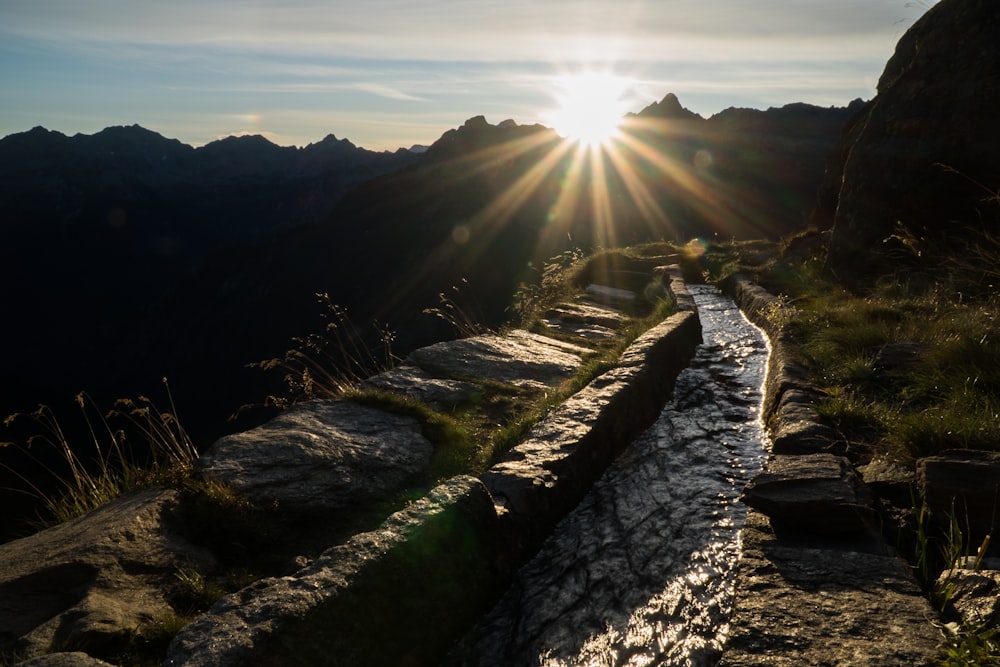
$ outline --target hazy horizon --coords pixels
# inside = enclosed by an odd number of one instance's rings
[[[832,4],[825,0],[768,0],[750,5],[740,0],[553,1],[542,4],[513,0],[503,4],[481,0],[460,3],[387,0],[337,7],[315,0],[286,3],[183,0],[169,5],[136,5],[125,0],[94,0],[83,5],[66,0],[43,0],[7,7],[0,40],[0,137],[42,126],[66,134],[92,134],[110,126],[136,124],[196,147],[230,135],[258,134],[279,145],[305,146],[332,134],[368,149],[385,150],[429,144],[470,117],[483,115],[493,124],[509,119],[523,125],[546,122],[560,107],[560,88],[566,78],[590,71],[611,75],[621,82],[618,102],[623,111],[636,112],[672,92],[685,107],[707,118],[730,106],[763,109],[801,102],[827,107],[874,96],[876,83],[901,34],[935,2],[931,0],[853,0]]]

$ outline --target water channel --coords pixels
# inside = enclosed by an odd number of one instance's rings
[[[519,666],[711,665],[717,661],[725,639],[744,511],[738,498],[746,482],[759,470],[766,454],[759,410],[769,347],[762,332],[746,320],[732,301],[711,286],[689,285],[700,314],[703,338],[690,367],[678,377],[675,392],[656,422],[622,454],[572,513],[564,518],[533,560],[523,567],[497,606],[471,631],[451,658],[452,664]]]

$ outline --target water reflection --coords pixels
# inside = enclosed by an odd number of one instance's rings
[[[673,400],[666,406],[658,421],[623,453],[582,502],[557,528],[534,559],[519,572],[515,584],[465,640],[453,661],[471,665],[594,665],[707,665],[716,662],[727,633],[735,563],[739,553],[738,531],[745,513],[737,498],[747,480],[759,470],[764,456],[759,410],[768,349],[763,334],[747,322],[733,303],[709,286],[690,286],[699,308],[704,340],[689,368],[679,376]]]

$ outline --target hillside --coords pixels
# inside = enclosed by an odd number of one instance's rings
[[[545,260],[562,252],[662,239],[778,237],[799,228],[823,174],[826,156],[857,107],[824,109],[800,104],[764,111],[731,109],[706,120],[683,109],[672,94],[664,100],[629,118],[613,151],[582,155],[548,128],[474,118],[445,134],[424,153],[373,154],[331,137],[302,149],[276,147],[260,137],[229,138],[195,149],[138,127],[109,129],[92,136],[67,137],[40,128],[0,140],[1,197],[8,214],[0,231],[0,279],[13,288],[5,306],[12,326],[1,330],[0,345],[13,352],[0,360],[0,415],[31,409],[41,402],[72,412],[72,398],[83,389],[101,406],[119,397],[145,394],[164,402],[161,378],[168,378],[185,425],[203,445],[238,426],[226,422],[235,411],[282,389],[281,377],[247,368],[247,364],[283,355],[295,338],[324,326],[315,294],[326,292],[358,328],[361,346],[378,343],[372,322],[394,332],[395,354],[454,335],[441,320],[422,314],[447,294],[484,326],[499,326],[520,286],[538,283]],[[252,425],[270,412],[244,411],[241,426]]]

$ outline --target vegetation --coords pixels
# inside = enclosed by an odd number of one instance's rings
[[[737,272],[745,273],[779,296],[782,307],[773,324],[783,327],[798,361],[804,364],[826,397],[817,410],[847,441],[872,454],[907,462],[950,449],[1000,449],[1000,326],[995,285],[1000,258],[1000,241],[992,235],[970,230],[965,252],[926,264],[913,261],[927,254],[917,238],[897,238],[912,256],[865,289],[847,290],[826,268],[823,236],[812,231],[773,245],[759,242],[703,246],[695,243],[685,248],[688,265],[704,269],[707,279],[722,281]],[[914,508],[916,536],[915,572],[938,610],[946,613],[954,588],[950,578],[959,559],[978,567],[990,546],[989,534],[981,544],[970,544],[955,519],[942,534],[930,527],[927,507]],[[985,624],[945,623],[946,641],[934,664],[944,666],[1000,664],[1000,630]]]
[[[862,292],[849,292],[824,270],[823,246],[817,234],[798,236],[766,252],[759,243],[710,247],[701,258],[710,279],[723,279],[737,270],[745,272],[780,296],[788,307],[782,315],[797,354],[828,398],[818,407],[822,416],[849,441],[873,447],[876,452],[904,462],[950,449],[996,449],[1000,444],[1000,322],[997,317],[999,302],[991,289],[967,290],[982,267],[954,263],[935,275],[913,272],[888,275]],[[992,259],[994,267],[1000,258],[1000,247]]]
[[[82,443],[73,439],[50,407],[41,404],[33,413],[9,415],[4,421],[7,426],[20,419],[31,419],[40,432],[29,438],[24,449],[30,454],[37,446],[57,451],[61,466],[58,470],[45,463],[41,464],[57,482],[58,490],[54,494],[43,491],[37,481],[27,478],[15,469],[11,471],[25,483],[27,493],[36,495],[44,503],[38,527],[61,523],[85,514],[130,490],[177,483],[187,477],[197,457],[197,449],[179,421],[169,386],[163,378],[170,408],[163,412],[147,397],[119,400],[106,415],[83,393],[76,396],[83,433],[91,448],[90,456],[85,455]],[[31,454],[39,462],[42,458]]]
[[[511,309],[513,325],[546,332],[545,311],[577,293],[603,266],[677,252],[687,275],[717,282],[743,272],[779,296],[781,306],[770,317],[788,333],[794,355],[806,366],[826,397],[818,407],[821,417],[859,448],[904,462],[953,448],[992,449],[1000,448],[1000,322],[992,282],[1000,265],[1000,242],[984,234],[966,256],[946,262],[933,277],[918,270],[900,270],[862,289],[847,290],[826,270],[823,235],[809,231],[780,242],[691,243],[680,249],[663,243],[597,253],[585,259],[579,250],[561,254],[543,267],[539,284],[522,286]],[[262,554],[289,538],[290,527],[266,509],[254,508],[223,486],[190,477],[197,451],[179,422],[169,389],[170,409],[162,412],[147,398],[120,402],[103,417],[84,395],[76,397],[93,452],[84,459],[49,408],[7,419],[33,419],[45,434],[34,438],[62,452],[68,473],[60,475],[62,496],[44,495],[48,520],[61,521],[80,515],[132,488],[166,483],[182,490],[194,535],[213,547],[223,565],[219,573],[178,570],[171,601],[178,615],[123,639],[121,659],[134,665],[159,654],[176,629],[220,597],[269,571],[276,563],[247,563],[244,555],[225,552],[235,542]],[[426,485],[459,473],[483,471],[556,406],[612,366],[635,337],[670,314],[671,304],[650,288],[643,308],[631,313],[628,326],[610,342],[595,343],[579,371],[556,388],[545,390],[515,387],[481,378],[462,378],[481,388],[465,403],[443,411],[394,393],[359,389],[359,380],[396,364],[392,350],[393,334],[382,326],[374,346],[365,344],[345,313],[324,294],[317,295],[327,314],[324,332],[299,339],[284,358],[259,365],[283,371],[288,394],[268,399],[278,407],[309,398],[340,398],[415,417],[435,449]],[[938,665],[991,664],[1000,657],[1000,636],[995,628],[951,625],[949,641]],[[930,591],[937,563],[952,563],[969,549],[958,529],[941,541],[927,536],[926,513],[917,511],[917,567]],[[447,321],[459,337],[487,333],[460,302],[458,288],[426,312]],[[375,521],[407,500],[401,496],[388,505],[373,508],[357,521]],[[949,601],[947,581],[936,598],[939,608]],[[974,554],[981,559],[989,540]]]

